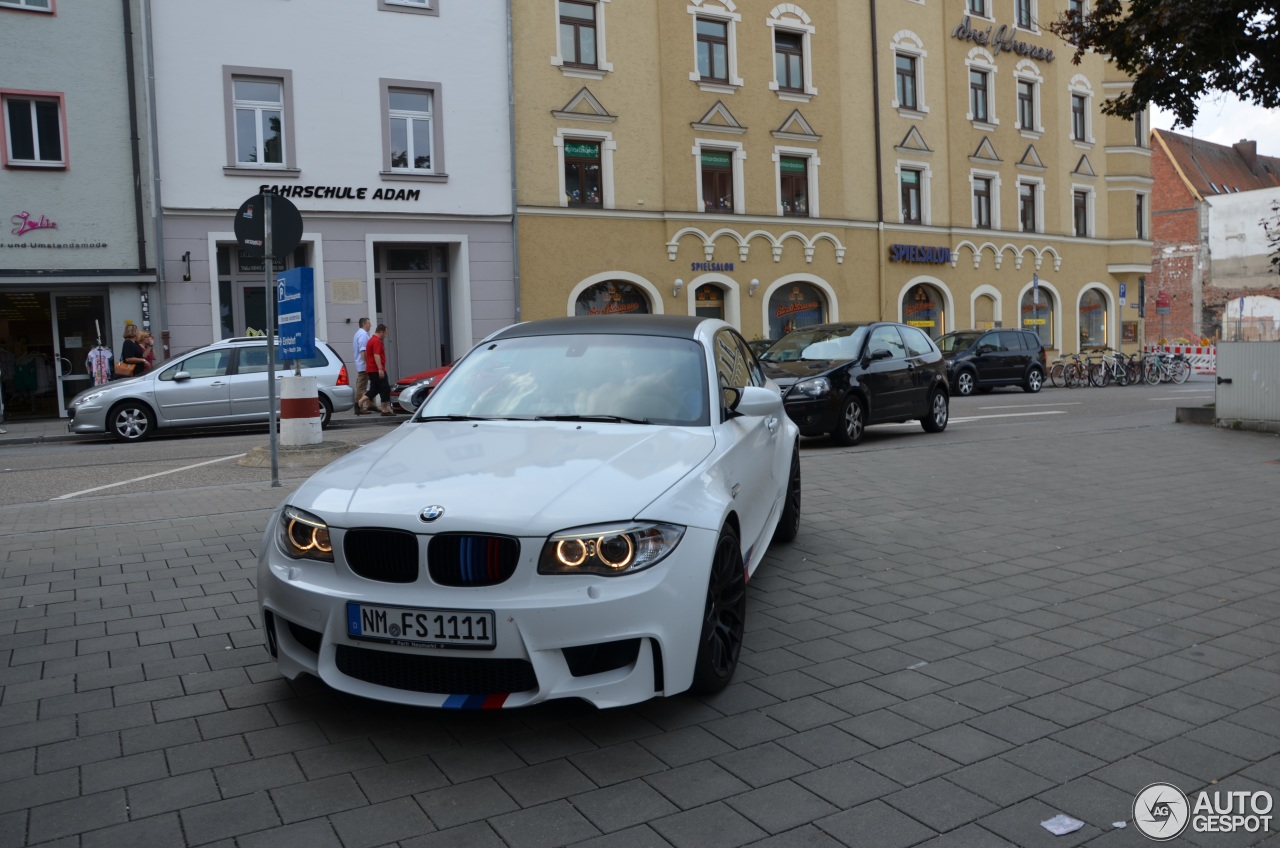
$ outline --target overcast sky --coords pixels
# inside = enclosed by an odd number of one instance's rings
[[[1257,141],[1259,154],[1280,157],[1280,110],[1268,110],[1244,103],[1233,95],[1219,95],[1201,100],[1197,120],[1191,128],[1174,128],[1174,114],[1153,108],[1152,126],[1157,129],[1168,130],[1218,144],[1231,145],[1245,138]]]

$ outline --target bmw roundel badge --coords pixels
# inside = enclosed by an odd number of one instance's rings
[[[424,522],[433,522],[442,516],[445,511],[443,506],[437,505],[431,505],[423,508],[419,515],[420,520]]]

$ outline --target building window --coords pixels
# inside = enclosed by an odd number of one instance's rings
[[[1019,210],[1021,231],[1027,233],[1037,232],[1037,187],[1035,183],[1022,181],[1019,185]]]
[[[439,0],[378,0],[378,8],[382,11],[415,13],[435,16],[439,14],[438,4]]]
[[[1146,195],[1142,194],[1136,194],[1136,234],[1139,239],[1147,239],[1147,222]]]
[[[700,155],[702,182],[701,188],[703,208],[705,212],[731,213],[735,211],[733,152],[726,150],[701,150]]]
[[[713,284],[702,284],[695,290],[695,316],[725,320],[725,291],[720,287]]]
[[[910,288],[904,295],[901,304],[903,323],[921,330],[935,340],[948,331],[945,297],[939,289],[930,284],[918,284]]]
[[[1073,191],[1073,213],[1074,233],[1075,237],[1085,237],[1089,236],[1088,219],[1088,191]]]
[[[1018,110],[1019,128],[1023,130],[1035,130],[1037,125],[1035,114],[1035,82],[1028,80],[1018,80],[1017,84],[1018,98]]]
[[[1071,94],[1072,136],[1073,140],[1082,142],[1087,141],[1087,96],[1080,94]]]
[[[1082,294],[1079,309],[1080,341],[1081,348],[1107,347],[1109,341],[1107,335],[1107,316],[1106,301],[1097,289],[1089,289]]]
[[[568,0],[559,0],[560,28],[560,46],[562,61],[567,65],[593,68],[597,67],[595,4]]]
[[[917,75],[917,61],[916,57],[899,53],[895,55],[896,75],[896,92],[899,108],[918,110]]]
[[[775,73],[779,89],[789,91],[803,91],[805,87],[804,74],[803,36],[799,33],[789,32],[775,29],[774,35],[775,47]]]
[[[564,169],[566,200],[568,206],[592,207],[603,208],[603,196],[601,154],[601,143],[597,141],[573,140],[566,139],[564,143]]]
[[[1020,28],[1029,30],[1034,28],[1034,15],[1033,4],[1034,0],[1015,0],[1015,12],[1016,26]]]
[[[0,8],[7,7],[22,9],[31,11],[52,12],[52,0],[0,0]]]
[[[227,169],[232,173],[270,169],[280,171],[296,171],[292,89],[292,71],[283,69],[223,66],[224,97],[227,149]]]
[[[446,179],[442,129],[439,118],[442,108],[442,88],[439,83],[422,81],[387,79],[380,79],[383,141],[383,176],[393,179],[440,182]]]
[[[1145,112],[1140,112],[1134,115],[1133,121],[1135,130],[1135,144],[1139,147],[1146,147],[1148,142],[1146,125],[1147,125]]]
[[[724,21],[696,18],[697,56],[698,73],[702,80],[727,84],[729,80],[728,56],[729,52],[728,23]]]
[[[280,80],[257,79],[237,79],[233,82],[235,118],[236,160],[237,165],[283,165],[284,117],[283,84]]]
[[[1026,291],[1021,300],[1020,310],[1022,328],[1034,331],[1039,337],[1043,345],[1048,348],[1054,346],[1054,302],[1052,293],[1041,285]]]
[[[970,98],[971,120],[987,123],[990,119],[988,104],[988,91],[989,73],[983,70],[970,69],[969,75],[970,79]]]
[[[66,163],[61,95],[38,95],[23,94],[0,94],[3,103],[4,119],[4,164],[10,167],[19,166],[57,168],[65,167]]]
[[[986,0],[967,0],[967,9],[970,14],[986,17],[987,13],[987,4]]]
[[[993,227],[992,211],[992,190],[993,180],[989,177],[973,177],[973,196],[974,228],[990,229]]]
[[[809,217],[809,184],[807,159],[803,157],[785,157],[779,157],[779,168],[782,214],[786,216]]]
[[[391,170],[432,172],[433,127],[431,93],[426,91],[391,89],[388,93],[388,111],[390,148],[389,152]]]
[[[590,286],[577,296],[575,304],[575,315],[584,316],[623,313],[650,314],[652,310],[648,297],[640,287],[627,282],[612,280]]]
[[[827,312],[826,299],[821,291],[814,285],[801,282],[796,282],[781,286],[773,291],[769,298],[768,315],[768,338],[779,339],[788,332],[798,328],[825,323]]]
[[[1084,0],[1068,0],[1068,15],[1083,19],[1086,10]]]
[[[901,210],[903,223],[914,224],[923,224],[922,212],[921,192],[922,175],[920,170],[905,168],[900,171]]]

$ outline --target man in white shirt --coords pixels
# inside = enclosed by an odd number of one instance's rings
[[[357,330],[353,339],[353,359],[356,371],[355,396],[357,400],[354,410],[357,415],[365,414],[360,402],[367,392],[368,384],[368,376],[366,371],[365,354],[370,335],[369,331],[370,319],[362,316],[359,321]]]

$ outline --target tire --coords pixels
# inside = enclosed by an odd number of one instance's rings
[[[966,397],[972,395],[977,387],[977,382],[975,373],[971,370],[967,369],[962,369],[955,375],[955,393],[959,396]]]
[[[1034,394],[1039,392],[1043,388],[1044,378],[1043,372],[1038,366],[1034,366],[1029,371],[1022,387],[1025,392]]]
[[[1051,366],[1049,372],[1049,377],[1054,387],[1058,388],[1062,388],[1067,386],[1065,375],[1065,364],[1060,362]]]
[[[321,425],[322,430],[327,430],[330,426],[333,412],[331,403],[326,396],[322,394],[318,396]]]
[[[107,417],[107,424],[110,434],[119,442],[139,442],[149,437],[155,428],[155,419],[153,413],[146,404],[136,401],[124,401],[112,408]]]
[[[929,397],[928,409],[925,416],[921,421],[922,428],[929,433],[938,433],[945,430],[949,420],[949,399],[945,393],[938,389],[934,389]]]
[[[689,691],[695,694],[712,694],[723,690],[731,680],[740,656],[745,630],[746,608],[746,577],[737,533],[731,525],[726,525],[721,532],[713,555],[692,684]]]
[[[1145,379],[1148,385],[1157,385],[1161,380],[1161,369],[1159,365],[1154,362],[1150,361],[1146,363],[1146,374]]]
[[[842,406],[836,428],[831,435],[834,441],[840,446],[853,446],[860,443],[865,433],[866,423],[866,408],[860,397],[856,395],[849,395]]]
[[[785,543],[794,540],[798,534],[800,520],[802,495],[801,484],[801,473],[798,449],[798,445],[793,451],[787,489],[784,498],[784,508],[772,538],[773,542]]]
[[[1189,362],[1185,360],[1179,360],[1175,362],[1173,370],[1173,381],[1180,384],[1188,381],[1192,370]]]

